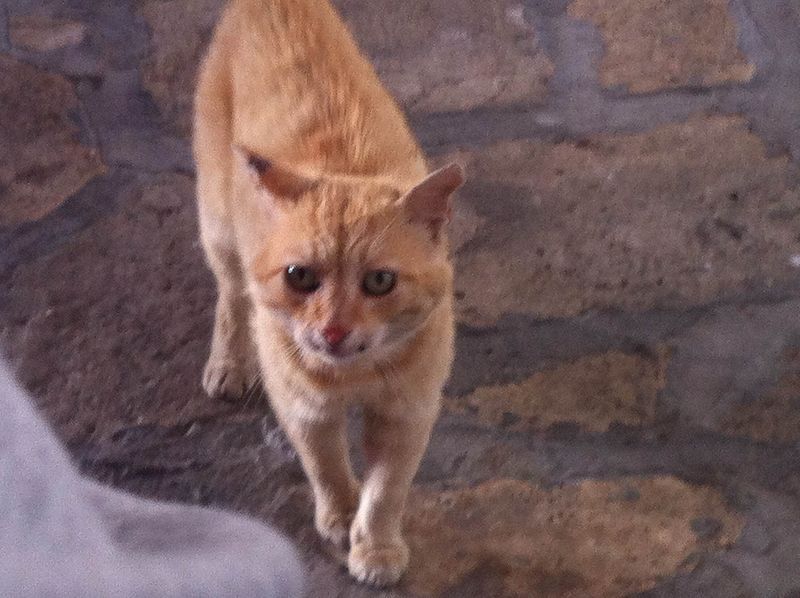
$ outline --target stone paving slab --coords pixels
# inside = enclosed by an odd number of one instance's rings
[[[43,71],[7,56],[0,56],[0,102],[3,106],[4,114],[0,128],[0,189],[3,189],[4,200],[0,206],[0,225],[8,227],[40,219],[80,189],[92,178],[102,173],[104,168],[96,148],[84,146],[77,137],[77,128],[71,118],[73,112],[79,109],[78,100],[72,85],[63,77]]]
[[[654,423],[657,398],[666,385],[667,350],[661,350],[655,355],[630,354],[612,350],[601,354],[591,355],[541,371],[518,383],[480,387],[468,395],[449,399],[444,408],[472,414],[494,426],[506,429],[546,430],[558,424],[570,423],[590,432],[606,432],[612,425],[645,426]]]
[[[536,34],[536,23],[529,22],[522,3],[506,0],[488,3],[480,10],[475,10],[472,0],[424,0],[408,3],[367,0],[339,0],[335,3],[345,16],[363,50],[374,62],[377,72],[403,107],[410,112],[442,112],[467,110],[477,107],[511,105],[542,101],[547,93],[547,83],[553,72],[552,62],[543,50]],[[404,22],[411,26],[397,26]]]
[[[606,47],[600,69],[600,80],[605,87],[625,86],[633,93],[647,93],[667,88],[684,87],[704,87],[729,83],[745,83],[753,77],[755,69],[739,48],[736,25],[729,10],[729,0],[675,0],[668,2],[657,0],[610,1],[606,0],[575,0],[569,5],[568,14],[574,17],[589,20],[601,29]]]
[[[219,506],[251,514],[279,527],[299,544],[309,567],[310,596],[788,596],[800,591],[800,159],[800,19],[795,0],[609,3],[604,0],[505,0],[487,5],[433,0],[409,4],[336,0],[363,47],[409,114],[411,123],[435,162],[457,156],[468,164],[469,182],[459,197],[453,227],[459,318],[456,361],[444,409],[419,473],[406,523],[415,551],[411,570],[401,586],[381,593],[353,584],[341,567],[342,556],[319,542],[312,527],[309,490],[295,455],[257,391],[238,404],[211,402],[198,387],[213,313],[214,288],[198,247],[188,135],[193,76],[222,0],[151,0],[88,4],[79,0],[15,0],[0,14],[0,267],[0,342],[23,380],[87,474],[143,495]]]
[[[797,279],[798,269],[793,260],[800,260],[800,195],[788,156],[768,157],[762,142],[747,130],[746,122],[737,117],[697,116],[679,124],[661,126],[647,133],[596,136],[564,142],[514,141],[454,154],[466,159],[474,178],[460,199],[481,218],[487,235],[478,227],[469,243],[457,252],[457,296],[462,318],[473,323],[490,322],[504,313],[527,312],[542,317],[569,317],[593,308],[643,309],[703,304],[742,288],[773,286]]]
[[[152,43],[142,66],[142,83],[160,106],[166,119],[174,122],[177,130],[186,135],[191,133],[191,112],[196,72],[204,51],[224,2],[220,0],[189,1],[185,0],[150,0],[138,4],[139,13],[146,21],[152,33]]]
[[[224,410],[225,405],[199,399],[193,371],[202,367],[207,340],[207,327],[212,323],[207,307],[214,302],[214,290],[198,246],[192,194],[194,181],[182,174],[166,174],[138,178],[113,189],[120,207],[95,221],[92,226],[66,239],[58,249],[15,269],[7,283],[11,289],[35,289],[35,293],[8,295],[4,309],[10,320],[4,328],[3,343],[16,348],[14,359],[26,373],[26,381],[59,428],[70,439],[94,434],[107,435],[119,427],[146,421],[175,422]],[[121,394],[128,398],[122,403],[107,399]],[[109,200],[98,194],[87,198],[92,202]]]

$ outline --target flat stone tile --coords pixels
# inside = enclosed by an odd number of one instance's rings
[[[611,351],[607,353],[585,357],[538,373],[519,383],[482,387],[464,397],[447,399],[445,405],[448,410],[471,413],[488,425],[517,430],[545,430],[555,424],[570,423],[590,432],[605,432],[615,423],[631,426],[644,426],[654,423],[657,396],[666,384],[667,356],[665,350],[654,356],[648,356]]]
[[[525,313],[545,318],[573,316],[591,309],[640,310],[697,306],[749,288],[767,288],[796,280],[797,270],[792,261],[800,251],[800,193],[795,172],[786,156],[768,157],[763,143],[739,117],[697,116],[684,123],[665,125],[646,133],[597,135],[583,140],[554,143],[539,141],[510,141],[449,156],[467,162],[468,183],[456,201],[475,211],[481,223],[456,255],[456,298],[461,320],[486,325],[505,313]]]
[[[499,106],[540,101],[546,97],[548,81],[555,69],[540,44],[534,26],[522,3],[505,0],[486,3],[477,11],[472,0],[427,0],[400,3],[383,0],[336,0],[337,4],[352,29],[357,42],[372,60],[381,78],[403,107],[412,112],[434,112],[466,110],[480,106]]]
[[[680,570],[688,556],[730,546],[740,534],[744,519],[726,505],[722,496],[712,488],[691,485],[672,477],[644,477],[586,481],[547,490],[521,481],[497,479],[473,487],[436,493],[418,489],[411,498],[405,525],[412,551],[411,566],[400,587],[420,596],[621,596],[655,587],[660,578]],[[714,533],[702,535],[692,529],[692,521],[714,521]]]
[[[4,115],[0,122],[0,226],[9,227],[42,218],[80,189],[92,178],[106,170],[97,150],[78,142],[78,128],[75,123],[75,114],[78,110],[78,101],[71,83],[63,77],[46,72],[7,56],[0,55],[0,112]]]
[[[574,0],[567,9],[570,16],[591,21],[601,30],[605,47],[603,58],[599,66],[601,83],[605,87],[625,86],[630,92],[643,93],[679,87],[703,87],[750,81],[756,69],[737,47],[737,28],[729,9],[727,0]]]

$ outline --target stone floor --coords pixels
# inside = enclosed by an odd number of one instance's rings
[[[415,556],[403,584],[382,596],[796,596],[800,589],[800,5],[796,0],[425,0],[336,0],[435,163],[457,156],[468,165],[470,180],[460,196],[454,228],[459,320],[458,353],[444,411],[417,480],[406,523]],[[0,10],[0,343],[85,472],[143,495],[220,506],[262,517],[298,541],[309,568],[311,597],[379,595],[348,580],[337,555],[317,541],[311,527],[309,494],[301,469],[260,395],[233,406],[205,399],[198,382],[209,339],[214,290],[197,244],[188,134],[193,75],[221,2],[217,0],[9,0]]]

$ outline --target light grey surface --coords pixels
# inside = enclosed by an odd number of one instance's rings
[[[0,595],[23,597],[126,597],[141,596],[190,597],[257,596],[279,598],[302,595],[303,572],[290,541],[260,523],[212,509],[145,500],[102,486],[79,475],[47,426],[38,417],[24,393],[13,380],[4,363],[0,362],[0,499]]]

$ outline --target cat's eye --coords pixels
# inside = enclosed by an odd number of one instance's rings
[[[380,296],[388,294],[394,287],[396,283],[396,274],[388,270],[375,270],[367,273],[364,277],[362,283],[362,289],[366,294],[374,296]]]
[[[284,278],[287,284],[293,289],[298,292],[305,293],[311,293],[315,291],[319,288],[320,284],[319,278],[316,272],[311,268],[298,265],[289,265],[284,272]]]

